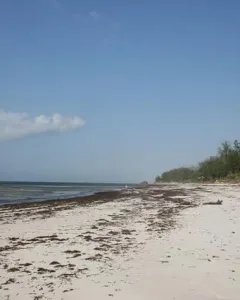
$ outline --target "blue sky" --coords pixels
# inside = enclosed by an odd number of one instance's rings
[[[170,168],[194,164],[215,152],[221,141],[238,139],[240,124],[240,2],[236,0],[169,1],[149,0],[135,1],[123,0],[119,1],[39,0],[0,0],[0,180],[80,181],[137,182],[143,180],[153,180],[156,175]]]

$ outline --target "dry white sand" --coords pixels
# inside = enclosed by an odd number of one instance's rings
[[[198,191],[194,185],[178,186],[188,191],[188,199],[200,202],[223,200],[223,205],[193,207],[183,210],[175,218],[177,222],[172,224],[173,229],[163,231],[155,230],[149,230],[149,224],[153,224],[157,220],[156,215],[157,204],[147,206],[140,196],[127,201],[123,200],[65,210],[45,219],[34,218],[34,209],[29,209],[29,216],[22,219],[11,219],[11,211],[0,208],[0,214],[7,218],[8,222],[0,221],[0,247],[13,246],[17,238],[24,244],[0,253],[0,299],[24,299],[57,299],[112,299],[179,299],[183,300],[206,299],[240,300],[240,187],[227,185],[211,185],[201,186]],[[50,236],[54,234],[56,239],[67,239],[62,241],[54,240],[54,235],[50,239],[43,237],[36,240],[47,239],[44,243],[29,244],[29,239],[41,236]],[[96,231],[95,226],[99,226],[100,230]],[[100,245],[96,241],[100,236]],[[59,265],[51,264],[55,260]],[[112,251],[107,251],[110,244]],[[76,251],[73,253],[66,253],[66,251]],[[177,187],[169,186],[169,190]],[[159,196],[163,192],[159,188]],[[9,245],[9,237],[13,238]],[[169,206],[175,206],[169,202]]]

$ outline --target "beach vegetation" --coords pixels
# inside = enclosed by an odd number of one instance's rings
[[[155,182],[184,182],[207,181],[226,181],[240,181],[240,143],[237,139],[232,143],[225,141],[219,146],[215,155],[211,156],[200,162],[196,166],[192,167],[184,167],[172,169],[164,172],[156,177]]]

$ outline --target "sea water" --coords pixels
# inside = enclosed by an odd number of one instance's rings
[[[61,183],[39,182],[0,182],[0,205],[9,204],[23,203],[43,201],[49,200],[64,199],[89,195],[102,191],[119,190],[125,187],[127,184],[119,184],[97,183]]]

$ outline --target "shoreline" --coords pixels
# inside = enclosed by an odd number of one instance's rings
[[[88,195],[82,196],[72,196],[64,198],[52,199],[40,200],[28,202],[13,203],[5,204],[0,204],[0,208],[4,208],[9,209],[7,208],[17,209],[35,207],[42,206],[40,205],[46,206],[50,206],[52,205],[57,206],[66,204],[73,205],[73,204],[80,205],[90,203],[97,201],[100,201],[104,199],[104,201],[110,201],[122,197],[131,195],[131,191],[138,190],[142,190],[157,187],[171,186],[184,185],[197,185],[201,186],[216,185],[229,185],[236,186],[240,185],[240,182],[236,183],[230,182],[231,183],[223,182],[205,182],[201,183],[197,182],[155,182],[157,183],[149,184],[144,186],[140,185],[132,186],[133,187],[124,188],[116,190],[108,190],[104,191],[94,192]]]
[[[66,199],[41,201],[25,203],[9,204],[0,206],[0,221],[4,219],[2,212],[8,213],[9,217],[12,217],[16,220],[28,217],[28,212],[33,211],[36,218],[47,218],[52,217],[61,211],[72,210],[84,207],[103,204],[112,203],[119,201],[131,201],[131,199],[142,198],[144,201],[149,198],[155,200],[164,198],[168,201],[180,206],[182,209],[182,204],[184,208],[191,207],[193,204],[183,199],[186,195],[182,188],[178,188],[175,186],[169,190],[168,188],[172,185],[162,185],[157,187],[154,185],[149,185],[147,186],[137,186],[126,189],[111,191],[113,190],[97,192],[91,195],[70,198]],[[180,198],[173,199],[179,194]],[[160,190],[161,192],[159,197]]]
[[[68,183],[55,183],[29,182],[0,182],[0,206],[17,205],[19,204],[30,203],[28,204],[49,201],[57,201],[81,198],[81,197],[90,196],[94,195],[95,193],[117,191],[127,188],[131,188],[136,186],[132,184],[126,185],[115,183],[75,183],[76,184]]]
[[[106,200],[110,201],[116,199],[120,197],[129,196],[131,195],[132,190],[134,195],[134,190],[148,189],[156,186],[154,185],[156,184],[150,184],[146,186],[144,186],[138,185],[126,188],[119,189],[115,190],[110,190],[94,192],[88,195],[78,196],[73,196],[65,198],[51,199],[36,201],[27,202],[15,203],[4,204],[0,205],[0,208],[26,208],[35,207],[43,205],[52,205],[56,206],[66,204],[77,204],[81,205],[85,203],[89,203],[97,201]],[[161,186],[169,185],[171,184],[161,184]]]
[[[111,199],[115,197],[118,197],[118,194],[122,191],[114,191],[108,190],[110,191],[104,191],[96,192],[92,194],[84,196],[71,197],[67,198],[59,199],[52,199],[37,201],[28,202],[14,203],[0,205],[0,208],[27,208],[36,206],[47,205],[60,205],[69,203],[70,204],[77,203],[80,201],[84,202],[88,202],[100,200],[106,197]]]

